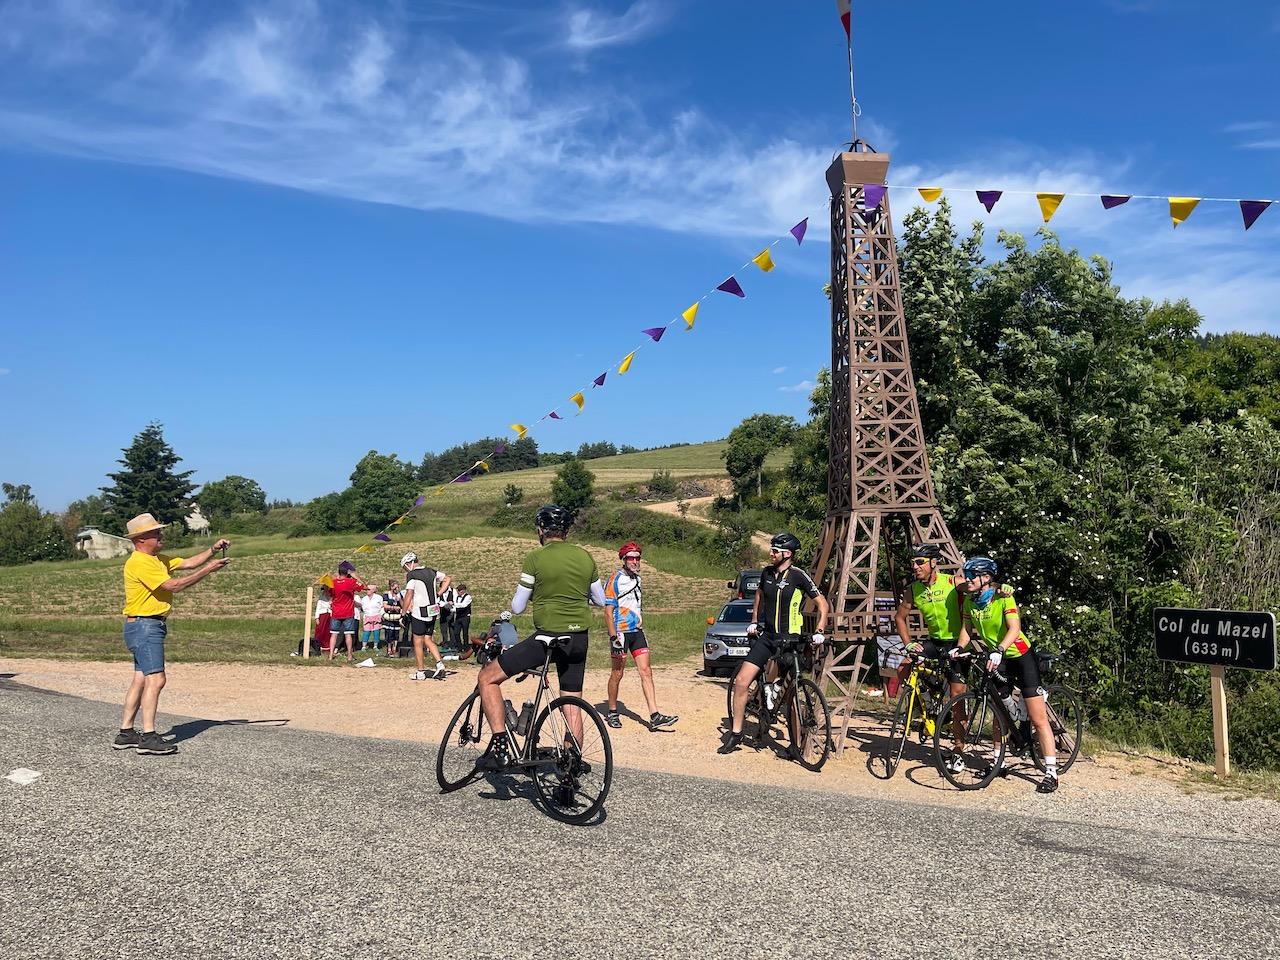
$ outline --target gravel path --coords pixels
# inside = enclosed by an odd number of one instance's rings
[[[502,779],[446,797],[436,794],[422,745],[295,730],[275,725],[161,718],[181,744],[176,757],[148,758],[106,749],[117,708],[0,680],[0,758],[43,775],[28,786],[0,781],[0,902],[5,905],[0,945],[5,958],[440,957],[741,957],[910,956],[1250,957],[1278,955],[1273,886],[1280,862],[1275,804],[1199,797],[1192,809],[1099,809],[1091,823],[912,803],[630,770],[619,772],[604,824],[588,829],[556,825],[530,804],[524,782]],[[936,851],[957,851],[946,863]]]

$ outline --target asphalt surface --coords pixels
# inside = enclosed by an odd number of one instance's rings
[[[1252,957],[1280,955],[1274,887],[1280,868],[1278,837],[1206,837],[1166,830],[1143,831],[885,801],[620,770],[602,824],[588,828],[559,825],[538,811],[526,782],[505,778],[441,797],[434,786],[433,753],[408,744],[299,731],[268,723],[220,723],[162,716],[160,728],[180,740],[177,756],[149,757],[109,750],[118,708],[0,682],[0,777],[21,766],[42,772],[25,787],[0,779],[0,956],[6,958],[443,957],[1058,957]]]

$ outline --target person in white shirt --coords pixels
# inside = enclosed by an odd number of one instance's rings
[[[461,651],[468,651],[470,647],[469,627],[471,619],[473,597],[469,594],[467,584],[460,584],[453,592],[453,617],[451,625],[453,645]]]
[[[365,596],[361,605],[363,613],[362,634],[362,650],[371,650],[376,653],[378,649],[381,636],[381,627],[383,607],[383,598],[376,588],[371,586]]]
[[[416,554],[411,552],[402,557],[401,564],[407,575],[403,605],[410,615],[410,631],[412,636],[417,669],[412,676],[412,680],[427,680],[428,676],[425,670],[424,645],[436,659],[436,666],[432,679],[442,678],[445,674],[444,661],[433,639],[440,612],[439,595],[450,587],[450,579],[447,575],[421,565]]]

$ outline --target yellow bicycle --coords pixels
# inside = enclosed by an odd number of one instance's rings
[[[885,752],[880,755],[873,754],[869,764],[872,774],[882,779],[889,779],[894,776],[902,758],[906,742],[914,727],[922,744],[932,742],[940,714],[940,709],[947,694],[947,684],[933,662],[919,654],[907,653],[903,658],[911,664],[911,670],[901,686],[896,710],[891,724]]]

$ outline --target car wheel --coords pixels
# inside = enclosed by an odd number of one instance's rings
[[[703,674],[709,677],[715,677],[719,676],[719,667],[714,663],[704,659]]]

